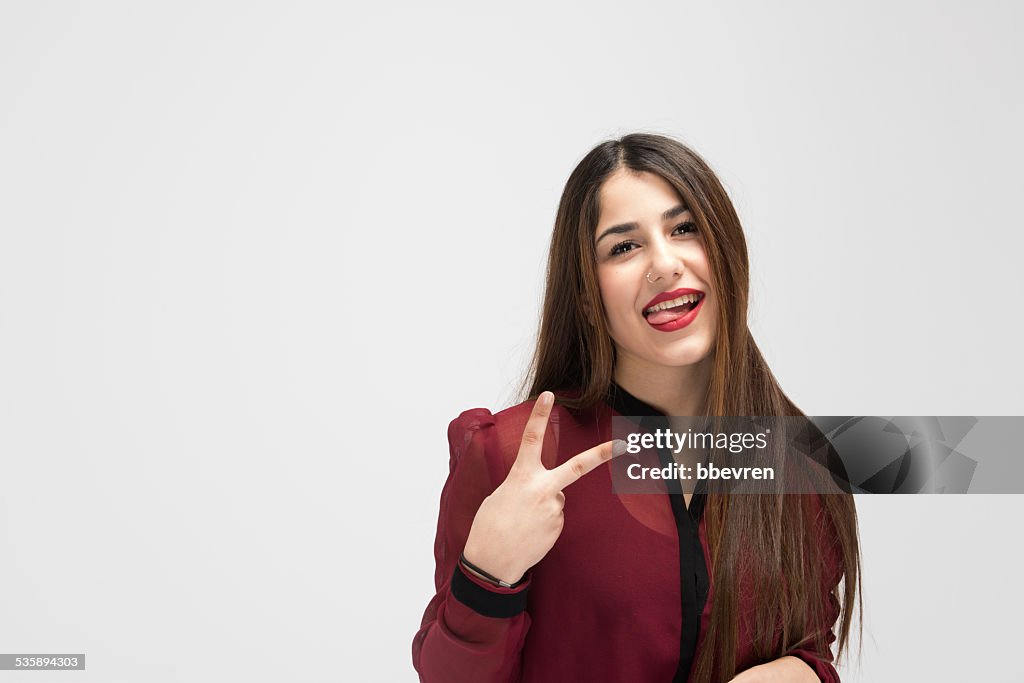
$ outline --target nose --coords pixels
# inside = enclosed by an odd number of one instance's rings
[[[649,248],[650,259],[649,268],[646,278],[652,284],[676,280],[682,277],[684,270],[684,263],[681,255],[666,242],[658,239]]]

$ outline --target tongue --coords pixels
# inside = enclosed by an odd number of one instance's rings
[[[692,304],[685,304],[665,310],[658,311],[648,315],[646,319],[649,324],[658,325],[674,321],[688,313],[695,306]]]

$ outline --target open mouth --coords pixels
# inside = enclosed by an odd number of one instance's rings
[[[678,320],[696,308],[705,296],[702,292],[685,294],[672,300],[665,301],[649,307],[643,310],[643,315],[651,325],[660,325]]]

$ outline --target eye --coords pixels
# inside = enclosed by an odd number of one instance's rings
[[[634,247],[639,246],[634,242],[627,240],[614,245],[609,252],[609,257],[617,257],[629,253]],[[687,221],[676,226],[673,230],[673,235],[680,235],[695,234],[699,231],[697,225],[691,221]]]
[[[627,253],[633,249],[631,247],[635,246],[634,242],[628,241],[623,241],[613,246],[610,251],[610,256],[616,256]]]

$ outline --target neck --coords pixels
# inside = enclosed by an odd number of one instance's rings
[[[668,416],[693,416],[706,414],[706,399],[711,375],[712,359],[710,354],[696,364],[676,367],[656,366],[646,363],[639,363],[623,353],[617,360],[614,372],[614,381],[630,394]]]

